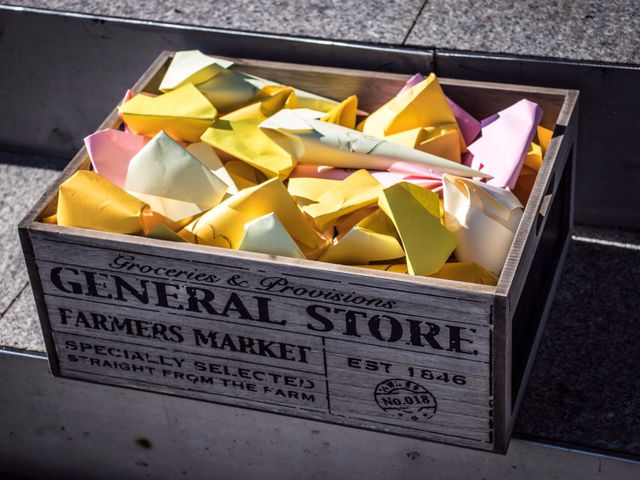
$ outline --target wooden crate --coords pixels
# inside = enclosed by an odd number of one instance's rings
[[[45,224],[39,221],[55,209],[58,185],[79,169],[89,169],[90,163],[84,147],[18,227],[45,338],[52,373],[57,376],[145,390],[502,453],[506,452],[519,404],[570,239],[578,93],[574,91],[441,79],[445,93],[473,115],[481,119],[525,97],[538,103],[544,110],[542,125],[555,131],[497,287],[492,287],[301,260]],[[362,109],[370,112],[401,89],[407,76],[236,59],[237,69],[337,99],[356,93]],[[132,89],[155,93],[173,53],[164,52]],[[120,123],[115,109],[99,128],[118,127]]]

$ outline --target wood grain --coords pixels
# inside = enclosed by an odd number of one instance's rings
[[[446,94],[477,118],[484,118],[526,96],[544,109],[542,125],[555,131],[497,286],[493,287],[300,260],[44,224],[37,221],[55,211],[58,186],[77,170],[90,168],[85,148],[81,149],[20,225],[20,234],[46,340],[52,371],[55,375],[182,396],[504,453],[513,423],[511,373],[512,323],[540,238],[546,227],[546,206],[567,187],[558,180],[576,141],[577,93],[565,90],[440,79]],[[236,59],[235,69],[339,100],[357,93],[361,109],[372,111],[394,95],[408,78],[403,75]],[[156,93],[173,53],[163,51],[132,89]],[[114,109],[99,128],[118,128],[121,123]],[[539,299],[548,305],[552,297]]]

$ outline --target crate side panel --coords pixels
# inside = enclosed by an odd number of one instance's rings
[[[468,293],[457,299],[427,286],[373,277],[363,277],[283,264],[273,261],[254,262],[216,254],[204,255],[126,242],[113,242],[87,237],[77,244],[78,237],[32,230],[34,250],[62,376],[133,387],[228,404],[489,450],[493,448],[491,377],[491,295]]]

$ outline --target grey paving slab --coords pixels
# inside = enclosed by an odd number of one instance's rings
[[[472,51],[540,56],[578,60],[588,60],[640,64],[640,8],[637,0],[618,0],[606,1],[580,0],[575,1],[529,0],[515,2],[510,0],[429,0],[407,41],[408,45]]]
[[[569,254],[517,420],[516,432],[546,439],[640,456],[640,417],[637,413],[640,406],[640,356],[637,352],[640,334],[640,232],[607,230],[581,227],[576,230]]]
[[[321,38],[399,44],[403,42],[423,4],[423,0],[370,0],[366,2],[355,0],[330,1],[316,0],[288,1],[284,0],[256,0],[216,1],[179,0],[171,2],[159,2],[151,0],[111,0],[107,2],[70,0],[39,1],[35,0],[10,0],[8,4],[113,16],[259,32],[316,37]]]
[[[38,352],[44,352],[45,348],[33,295],[29,284],[27,283],[22,291],[9,307],[0,320],[0,346],[14,349]]]
[[[4,316],[13,308],[21,307],[22,303],[16,304],[18,297],[28,283],[27,274],[17,233],[17,224],[27,212],[64,165],[63,160],[46,157],[21,155],[14,153],[0,152],[0,220],[0,295],[0,332],[4,331]],[[0,338],[4,338],[2,332]]]

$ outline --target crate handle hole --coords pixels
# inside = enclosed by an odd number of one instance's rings
[[[549,181],[549,184],[540,204],[536,220],[536,235],[539,235],[543,224],[546,217],[549,211],[552,202],[554,189],[555,189],[555,172],[553,172],[551,177]]]

